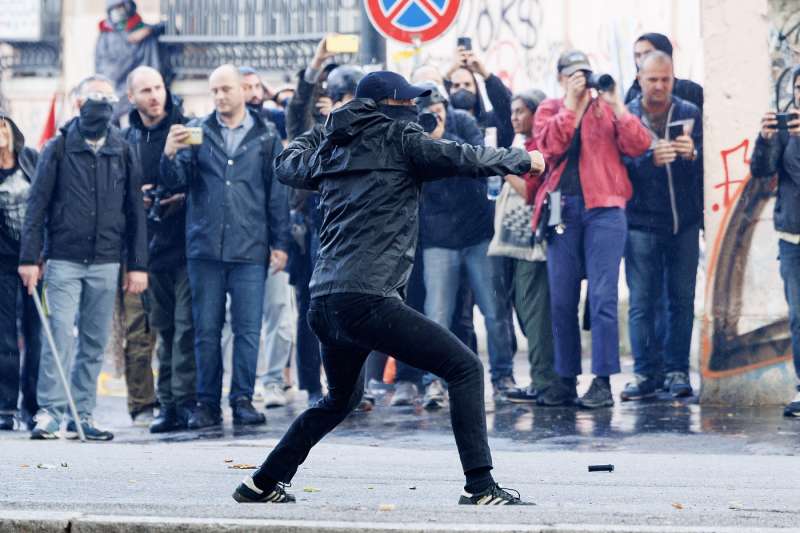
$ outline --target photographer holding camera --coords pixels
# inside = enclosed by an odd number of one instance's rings
[[[159,413],[150,426],[150,432],[157,433],[185,429],[195,397],[195,364],[193,347],[194,339],[191,311],[191,297],[186,266],[185,193],[173,193],[164,187],[160,175],[160,159],[172,124],[185,124],[188,120],[183,116],[179,101],[169,93],[158,70],[143,66],[132,71],[128,78],[128,98],[134,107],[129,116],[130,127],[122,133],[138,155],[142,165],[144,201],[148,214],[149,262],[148,267],[149,289],[147,294],[149,306],[146,317],[142,298],[138,295],[126,295],[123,301],[125,318],[126,350],[126,377],[129,399],[129,409],[135,423],[144,410],[149,410],[153,400],[153,380],[151,366],[153,348],[149,328],[153,329],[160,340],[158,350],[159,370],[157,388]]]
[[[774,224],[778,235],[780,270],[784,283],[789,312],[790,329],[795,370],[800,380],[800,111],[800,67],[796,67],[792,74],[793,100],[789,113],[766,112],[761,121],[761,127],[751,159],[750,168],[753,177],[771,179],[777,171],[778,179],[777,198],[774,211]],[[800,385],[798,385],[798,393],[784,409],[784,415],[788,417],[800,417]]]
[[[577,399],[576,378],[581,372],[581,348],[578,315],[581,279],[587,277],[592,329],[592,370],[596,376],[589,390],[577,403],[584,409],[613,406],[608,376],[620,372],[617,311],[619,268],[625,245],[627,230],[624,208],[632,193],[632,187],[621,156],[637,157],[649,148],[652,139],[637,117],[627,111],[614,85],[608,86],[608,76],[595,98],[588,82],[595,78],[586,55],[578,50],[563,53],[557,64],[559,79],[565,95],[559,99],[547,99],[539,105],[534,120],[534,137],[551,170],[544,184],[536,194],[533,225],[536,229],[547,197],[551,211],[547,224],[560,212],[562,216],[548,240],[547,261],[555,351],[555,367],[561,379],[536,400],[541,405],[570,405]]]

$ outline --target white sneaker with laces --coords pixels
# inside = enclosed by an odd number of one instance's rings
[[[283,407],[287,405],[288,401],[284,390],[282,384],[278,383],[272,383],[264,386],[264,400],[266,408],[272,408]]]

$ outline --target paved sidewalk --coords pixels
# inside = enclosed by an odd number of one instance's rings
[[[705,527],[709,531],[725,527],[751,531],[755,528],[797,527],[800,523],[800,462],[796,457],[701,454],[653,454],[614,452],[495,452],[496,478],[538,504],[534,507],[483,509],[456,506],[462,482],[455,449],[437,438],[429,449],[398,448],[378,441],[358,446],[335,436],[320,444],[297,474],[292,490],[299,500],[296,505],[240,505],[231,500],[230,492],[248,471],[229,468],[234,465],[258,464],[275,440],[201,441],[153,444],[38,442],[16,439],[2,441],[3,459],[0,469],[0,513],[28,511],[27,519],[56,517],[55,512],[135,517],[141,532],[163,522],[164,530],[194,531],[189,524],[219,527],[233,519],[289,520],[291,528],[269,531],[311,531],[321,524],[350,523],[350,530],[364,529],[370,524],[386,528],[423,523],[461,531],[470,523],[480,531],[514,530],[539,531],[534,525],[573,524],[581,527],[557,531],[590,531],[583,526],[627,526],[613,531],[647,531],[638,526],[661,526],[660,531],[675,531],[677,526]],[[588,464],[615,464],[614,473],[587,473]],[[0,516],[0,531],[12,531],[8,514]],[[110,526],[106,518],[102,530],[135,530]],[[243,530],[256,530],[257,523],[246,523]],[[67,531],[57,524],[45,531]],[[140,521],[145,518],[156,521],[147,527]],[[117,523],[133,525],[128,517]],[[70,531],[89,531],[76,525]]]

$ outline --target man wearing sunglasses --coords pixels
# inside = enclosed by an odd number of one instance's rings
[[[102,365],[103,351],[109,336],[121,259],[127,262],[124,289],[137,295],[147,288],[147,257],[146,220],[142,201],[140,168],[134,154],[117,129],[110,125],[113,105],[117,101],[111,81],[101,76],[93,76],[82,81],[77,90],[80,115],[61,128],[60,134],[46,145],[40,157],[29,198],[22,236],[19,273],[29,293],[33,292],[40,277],[44,276],[44,297],[51,328],[58,353],[54,353],[47,342],[43,342],[37,393],[40,407],[31,439],[54,439],[60,436],[60,425],[67,412],[66,393],[59,378],[54,358],[59,357],[71,381],[70,385],[85,435],[89,440],[108,441],[114,434],[97,428],[91,418],[96,401],[97,379]],[[77,438],[76,420],[68,419],[64,437]],[[78,330],[77,349],[70,368],[68,364],[73,348],[72,332],[77,319]]]

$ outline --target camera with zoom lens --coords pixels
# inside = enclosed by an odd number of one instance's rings
[[[145,197],[149,198],[151,202],[150,208],[148,210],[147,215],[147,219],[152,222],[159,223],[163,221],[164,209],[161,204],[161,201],[171,196],[170,193],[161,187],[156,187],[144,191]]]
[[[587,87],[591,89],[596,89],[597,91],[604,92],[612,91],[615,87],[616,83],[613,77],[609,74],[596,73],[591,71],[584,71],[587,82]]]

